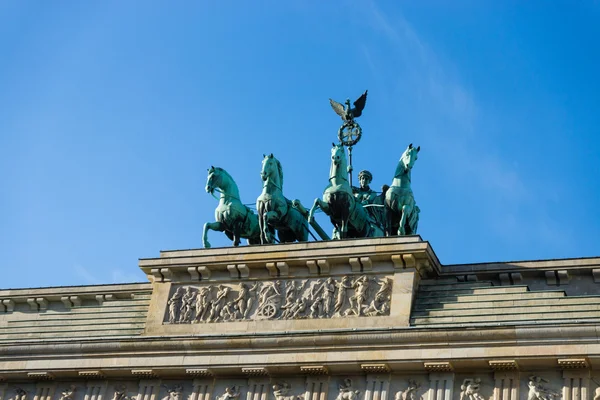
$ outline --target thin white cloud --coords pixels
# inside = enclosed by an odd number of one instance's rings
[[[543,217],[543,206],[546,199],[556,198],[556,193],[544,194],[548,189],[524,178],[515,161],[510,159],[510,154],[498,154],[496,144],[484,134],[491,120],[474,95],[461,81],[455,67],[451,62],[441,60],[400,13],[392,14],[382,12],[375,2],[369,2],[366,15],[370,16],[370,24],[374,30],[381,33],[391,44],[389,53],[378,59],[370,52],[363,51],[368,65],[375,75],[387,73],[388,77],[393,77],[393,69],[408,71],[408,76],[395,77],[401,81],[400,87],[414,89],[411,95],[423,105],[425,113],[430,114],[429,126],[421,132],[421,138],[427,138],[431,147],[436,147],[435,156],[441,162],[453,166],[444,170],[447,179],[459,181],[469,190],[481,193],[483,206],[492,214],[487,222],[490,228],[506,238],[536,240],[552,245],[565,238],[560,229],[552,219]],[[396,98],[407,94],[390,93],[387,97]],[[392,85],[387,85],[388,90],[394,90]],[[534,210],[539,215],[530,215]]]

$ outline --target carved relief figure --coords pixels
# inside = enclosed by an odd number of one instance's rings
[[[259,291],[261,287],[261,283],[260,282],[256,282],[251,288],[250,286],[248,298],[246,304],[246,315],[243,317],[245,318],[249,317],[253,306],[255,303]]]
[[[16,394],[15,399],[16,400],[27,400],[28,392],[25,390],[21,388],[18,387],[14,389]]]
[[[169,323],[173,324],[177,322],[181,305],[181,300],[184,294],[184,287],[179,287],[175,292],[168,302],[169,310]]]
[[[216,286],[188,286],[178,287],[167,302],[168,323],[208,323],[267,318],[272,319],[323,318],[353,316],[377,316],[389,314],[392,294],[392,279],[387,277],[380,279],[367,275],[356,276],[353,281],[351,275],[338,278],[330,277],[326,278],[298,279],[254,282],[251,287],[249,282],[239,282],[235,288],[232,283]]]
[[[375,295],[369,306],[365,310],[365,314],[371,316],[381,315],[386,314],[389,310],[389,304],[391,300],[391,278],[385,278],[381,281],[380,288]]]
[[[208,322],[212,322],[219,318],[221,310],[224,305],[226,301],[227,296],[230,291],[230,287],[223,285],[219,285],[217,294],[215,300],[212,301],[211,304],[212,305],[208,319]]]
[[[316,280],[311,283],[309,299],[313,302],[310,307],[310,318],[314,318],[321,317],[323,312],[323,298],[321,294],[323,287],[320,279]]]
[[[224,393],[220,396],[216,396],[216,400],[234,400],[239,398],[240,394],[240,387],[238,386],[236,392],[236,386],[232,386],[230,389],[230,387],[226,387]]]
[[[273,318],[277,313],[281,299],[282,293],[280,288],[281,282],[278,280],[274,282],[265,282],[260,290],[259,297],[259,301],[257,313],[257,316],[269,318]]]
[[[331,316],[331,311],[335,290],[335,282],[333,278],[330,277],[323,283],[321,291],[321,295],[323,299],[323,311],[326,316]]]
[[[250,291],[248,285],[242,282],[238,286],[238,295],[233,301],[237,308],[240,314],[240,318],[246,318],[247,312],[247,302],[250,296]]]
[[[181,400],[182,395],[183,391],[183,387],[179,385],[176,385],[171,388],[169,388],[166,386],[164,386],[168,393],[169,394],[162,399],[164,400]]]
[[[187,287],[182,297],[181,302],[182,303],[181,308],[179,322],[181,323],[190,322],[191,318],[192,308],[192,304],[194,300],[196,293],[192,291],[192,287]]]
[[[220,317],[222,321],[233,321],[237,319],[238,319],[239,311],[237,305],[234,301],[230,301],[224,305],[220,313]]]
[[[355,290],[354,295],[350,299],[350,309],[346,311],[345,315],[354,315],[361,316],[363,312],[364,305],[366,301],[368,293],[369,285],[369,279],[365,274],[355,280],[352,285]]]
[[[595,394],[593,400],[600,400],[600,387],[599,387],[595,389]]]
[[[291,388],[288,382],[281,382],[273,385],[272,387],[275,400],[300,400],[304,399],[304,395],[297,395],[299,396],[289,395]]]
[[[284,307],[283,305],[282,308],[288,308],[294,304],[298,295],[304,288],[307,281],[302,281],[301,285],[297,285],[295,280],[289,280],[285,285],[286,290]]]
[[[349,378],[345,378],[343,383],[339,385],[339,393],[335,400],[355,400],[359,397],[360,391],[354,389],[352,385],[352,380]]]
[[[73,397],[75,392],[77,388],[75,385],[71,385],[68,389],[63,390],[61,394],[60,400],[73,400]]]
[[[130,400],[130,398],[127,394],[127,388],[125,385],[115,386],[115,392],[112,400]]]
[[[530,376],[528,384],[529,389],[528,396],[528,400],[552,400],[561,397],[561,394],[555,391],[549,389],[543,384],[548,382],[547,380],[537,376]]]
[[[200,288],[196,296],[195,309],[195,318],[194,322],[198,322],[203,320],[205,312],[208,309],[209,303],[208,297],[209,298],[212,286],[209,286]]]
[[[347,297],[347,290],[352,288],[352,286],[349,282],[350,279],[349,276],[344,276],[340,281],[335,283],[337,291],[336,301],[334,308],[334,316],[339,316],[345,301]]]
[[[410,379],[408,381],[408,386],[405,390],[397,392],[393,400],[417,400],[421,398],[421,396],[417,396],[417,392],[421,385],[414,380]]]
[[[474,379],[464,379],[462,386],[461,384],[460,400],[484,400],[482,396],[479,393],[481,380],[478,378]]]

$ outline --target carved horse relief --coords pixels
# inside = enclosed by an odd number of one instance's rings
[[[212,166],[209,170],[205,190],[212,195],[216,191],[220,193],[219,203],[215,211],[215,218],[216,222],[206,222],[203,229],[203,245],[206,249],[211,247],[207,237],[208,230],[214,230],[224,232],[229,239],[233,240],[233,245],[237,247],[240,243],[240,238],[248,239],[249,244],[260,244],[260,235],[258,219],[256,214],[241,202],[238,187],[232,177],[222,168]]]
[[[342,239],[344,238],[377,237],[384,236],[383,230],[374,224],[362,204],[355,200],[347,176],[347,160],[343,145],[332,144],[331,155],[331,164],[329,178],[329,184],[326,188],[323,194],[323,200],[316,198],[312,207],[309,213],[309,221],[313,220],[315,211],[319,208],[329,216],[334,227],[334,238]]]
[[[417,229],[420,209],[416,204],[411,187],[411,171],[415,162],[418,158],[420,147],[414,148],[411,143],[402,155],[396,168],[392,184],[387,191],[385,197],[385,202],[387,217],[387,235],[413,235],[417,233]]]
[[[274,242],[274,231],[277,230],[279,241],[283,243],[297,241],[307,241],[309,233],[308,221],[296,208],[292,206],[292,202],[283,195],[283,172],[281,164],[272,154],[265,155],[262,162],[261,178],[263,181],[263,189],[261,194],[257,199],[256,204],[259,216],[260,236],[261,243],[265,244]]]

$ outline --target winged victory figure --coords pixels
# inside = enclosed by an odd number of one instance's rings
[[[352,109],[350,106],[350,101],[348,98],[345,103],[345,106],[339,103],[332,99],[329,99],[332,107],[335,112],[341,117],[344,122],[349,122],[353,120],[361,115],[366,103],[367,94],[367,90],[353,103],[354,107]]]

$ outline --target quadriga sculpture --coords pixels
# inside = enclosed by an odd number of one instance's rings
[[[228,238],[232,240],[234,246],[239,246],[241,237],[247,239],[249,244],[260,244],[260,233],[258,219],[256,214],[241,202],[238,188],[232,177],[222,168],[212,166],[209,170],[206,185],[206,191],[212,195],[215,191],[220,193],[219,203],[215,211],[215,218],[216,222],[208,222],[204,224],[203,233],[203,244],[206,249],[211,247],[207,237],[208,230],[224,231]]]
[[[315,211],[319,208],[329,216],[334,227],[334,233],[333,237],[338,239],[343,238],[379,237],[384,236],[384,231],[373,222],[361,203],[356,200],[353,193],[347,177],[347,160],[343,145],[332,144],[331,155],[331,164],[329,178],[329,184],[326,188],[322,196],[323,200],[316,198],[312,207],[309,213],[309,221],[313,220]]]
[[[309,232],[308,221],[296,208],[292,206],[292,202],[283,196],[283,172],[281,164],[272,154],[265,155],[262,162],[261,178],[263,181],[263,189],[261,194],[257,199],[256,207],[259,215],[260,237],[261,243],[265,244],[274,242],[274,231],[277,230],[279,242],[307,241]]]
[[[387,191],[385,197],[385,202],[387,218],[387,235],[412,235],[417,233],[417,229],[420,209],[416,205],[411,187],[411,171],[420,151],[420,146],[415,148],[411,143],[402,155],[396,168],[392,184]]]

